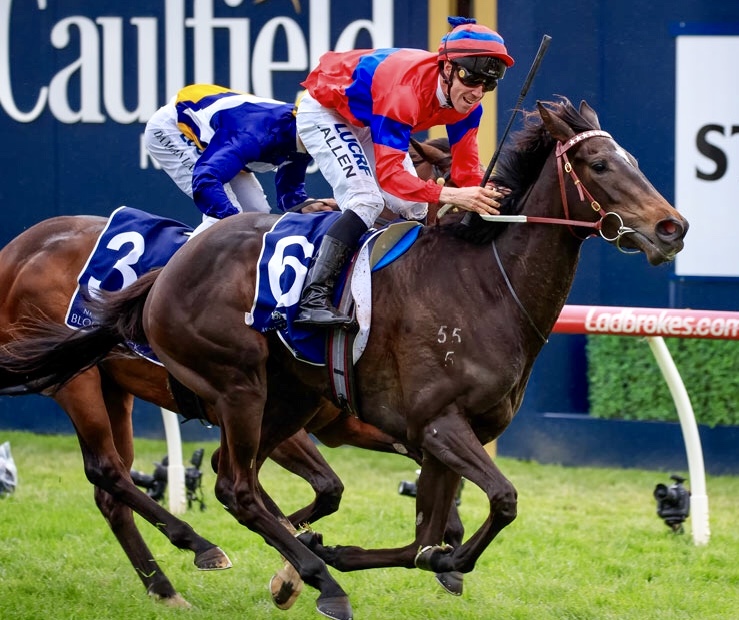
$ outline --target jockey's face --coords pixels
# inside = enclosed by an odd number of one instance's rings
[[[444,62],[444,72],[447,79],[451,79],[451,85],[449,88],[449,98],[455,110],[461,114],[468,114],[472,109],[476,105],[481,101],[485,91],[482,83],[474,86],[465,86],[460,79],[452,75],[453,67],[450,62]]]

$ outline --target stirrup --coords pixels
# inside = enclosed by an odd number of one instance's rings
[[[298,316],[293,322],[297,324],[312,324],[321,326],[342,325],[347,325],[353,323],[353,318],[336,310],[335,312],[329,307],[325,306],[321,308],[302,308]]]

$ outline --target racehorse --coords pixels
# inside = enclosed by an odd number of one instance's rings
[[[101,299],[97,327],[65,337],[52,334],[6,347],[0,360],[0,373],[21,373],[38,387],[56,387],[123,341],[148,342],[172,375],[203,399],[222,432],[215,493],[238,521],[258,533],[293,565],[306,583],[318,590],[317,611],[337,620],[353,618],[350,600],[327,566],[346,571],[380,567],[415,567],[436,572],[470,571],[497,534],[517,517],[517,492],[482,447],[502,434],[519,407],[536,357],[547,340],[571,287],[583,241],[595,233],[625,252],[642,251],[653,266],[669,261],[682,249],[689,224],[646,179],[635,159],[601,128],[596,112],[584,101],[577,110],[563,97],[525,114],[525,126],[502,155],[493,181],[511,190],[501,206],[510,223],[495,222],[478,215],[464,215],[452,223],[423,228],[418,239],[399,259],[373,274],[371,331],[364,352],[355,367],[357,403],[362,419],[424,454],[417,485],[415,539],[404,547],[383,549],[325,545],[320,535],[310,531],[294,537],[267,506],[258,481],[259,464],[273,447],[310,422],[317,403],[331,392],[323,369],[297,361],[273,333],[261,333],[244,325],[244,315],[252,303],[263,235],[275,224],[274,216],[247,214],[216,225],[186,244],[161,271],[149,273],[125,290]],[[456,547],[441,545],[450,508],[461,476],[484,491],[490,512],[478,530]]]
[[[186,605],[152,556],[133,519],[133,510],[158,528],[177,547],[194,551],[196,567],[204,570],[228,568],[231,561],[216,545],[201,537],[186,523],[172,515],[132,483],[129,473],[134,457],[132,414],[134,396],[176,412],[186,413],[187,403],[174,398],[176,382],[170,381],[165,369],[138,356],[126,357],[119,351],[82,373],[52,395],[74,424],[82,452],[85,472],[95,489],[95,501],[149,593],[174,605]],[[106,218],[91,216],[54,217],[40,222],[17,237],[0,251],[0,290],[5,291],[0,306],[0,344],[23,337],[27,321],[41,318],[62,325],[79,274],[106,224]],[[315,501],[287,518],[295,526],[314,521],[337,510],[344,486],[303,429],[275,448],[270,457],[286,469],[307,479],[315,491]],[[370,449],[396,453],[406,451],[401,442],[343,412],[325,400],[318,404],[310,429],[327,446],[356,445]],[[451,164],[448,145],[431,142],[414,144],[411,153],[420,178],[446,177]],[[0,393],[19,395],[34,392],[26,386],[15,386]],[[450,538],[461,538],[461,532],[450,532]]]

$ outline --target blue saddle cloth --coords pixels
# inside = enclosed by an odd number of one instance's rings
[[[339,216],[340,212],[321,212],[312,214],[287,213],[281,217],[264,237],[257,275],[256,288],[258,292],[251,311],[246,313],[246,323],[262,333],[276,331],[280,338],[297,359],[318,365],[326,365],[327,328],[293,324],[299,313],[298,306],[305,278],[313,256],[318,249],[321,239]],[[153,215],[130,207],[120,207],[112,213],[78,279],[78,286],[70,302],[65,321],[68,326],[77,329],[95,326],[94,316],[86,306],[87,300],[94,298],[99,290],[110,291],[122,290],[148,271],[165,265],[178,249],[187,241],[191,228],[178,221]],[[406,235],[371,268],[375,271],[390,263],[410,247],[418,234],[418,228]],[[133,351],[155,362],[156,358],[148,346],[126,343]],[[334,304],[341,297],[349,265],[347,265],[336,286]],[[376,231],[371,231],[360,244],[371,238]]]
[[[322,237],[339,216],[340,212],[319,212],[312,214],[300,214],[288,213],[281,217],[264,237],[257,275],[256,289],[257,293],[251,311],[245,314],[246,323],[260,332],[276,331],[279,337],[297,359],[317,365],[325,365],[327,356],[326,346],[327,328],[293,323],[299,313],[299,302],[305,279],[313,256],[317,251]],[[372,271],[376,271],[390,263],[407,250],[417,237],[421,227],[417,227],[406,235],[373,266]],[[341,273],[335,288],[333,303],[338,304],[344,288],[351,261]],[[368,239],[371,243],[377,231],[370,231],[360,242],[360,248]]]
[[[65,320],[68,326],[77,329],[94,326],[95,320],[87,306],[87,300],[95,298],[99,290],[110,291],[119,291],[131,284],[142,275],[153,269],[164,266],[175,252],[187,241],[191,228],[178,221],[153,215],[137,209],[123,206],[115,210],[110,217],[78,279],[78,286],[70,302]],[[133,350],[151,359],[155,359],[148,348],[129,343]]]

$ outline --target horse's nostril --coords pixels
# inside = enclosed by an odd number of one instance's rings
[[[664,223],[662,227],[663,233],[670,235],[674,235],[678,228],[675,222],[669,221]]]
[[[675,239],[683,238],[686,230],[679,221],[671,218],[660,221],[657,225],[657,231],[660,236],[664,238]]]

